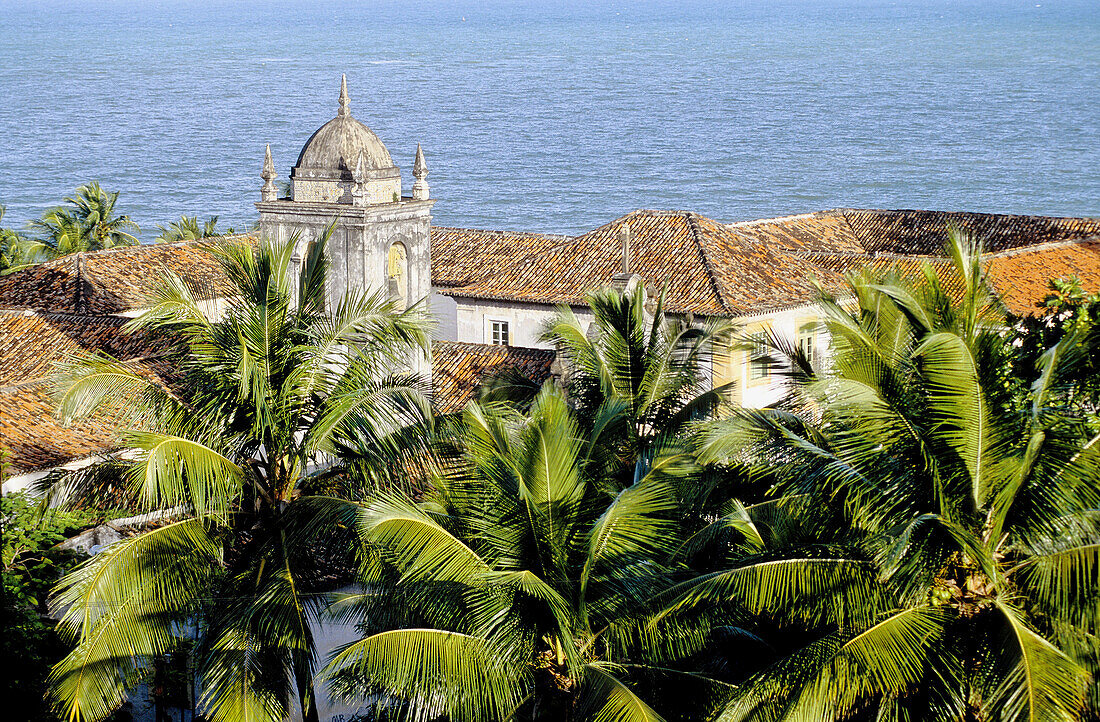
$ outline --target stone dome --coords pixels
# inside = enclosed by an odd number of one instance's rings
[[[291,178],[324,180],[351,181],[358,165],[361,152],[364,159],[363,170],[368,178],[392,177],[398,171],[387,148],[373,131],[350,115],[345,78],[342,82],[339,111],[337,116],[320,127],[305,144],[291,173]]]

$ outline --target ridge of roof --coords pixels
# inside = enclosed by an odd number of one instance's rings
[[[688,213],[686,217],[692,233],[692,237],[699,253],[706,273],[719,305],[728,313],[733,313],[732,307],[723,295],[715,269],[708,256],[700,230],[700,215],[693,213]]]
[[[1074,246],[1100,242],[1100,233],[1078,238],[1047,242],[1031,245],[1005,249],[989,253],[983,254],[983,259],[997,259],[1061,249]]]
[[[830,214],[834,212],[832,209],[825,211],[814,211],[805,213],[740,221],[727,222],[720,224],[732,228],[750,228],[755,225],[810,219],[825,214]]]
[[[541,237],[569,239],[576,237],[568,234],[548,232],[528,231],[520,231],[500,229],[488,229],[454,226],[432,225],[431,230],[462,232],[468,232],[493,235],[502,237],[507,236]]]

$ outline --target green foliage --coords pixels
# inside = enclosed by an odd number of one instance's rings
[[[190,216],[182,215],[179,221],[170,223],[167,227],[158,225],[159,235],[154,241],[158,243],[165,243],[203,239],[223,235],[216,229],[218,217],[214,215],[204,223],[200,224],[197,216]]]
[[[127,215],[117,216],[115,209],[119,193],[104,191],[98,183],[93,181],[77,188],[75,196],[65,198],[66,205],[49,210],[41,219],[32,222],[31,227],[38,232],[39,251],[43,261],[81,251],[92,251],[121,246],[137,245],[138,240],[130,231],[139,231],[138,226]]]
[[[116,215],[116,205],[119,193],[106,191],[93,181],[77,188],[75,195],[65,199],[65,205],[50,209],[42,217],[30,223],[31,235],[24,235],[10,229],[0,229],[0,274],[12,271],[24,266],[41,262],[78,252],[99,250],[113,247],[136,245],[139,239],[134,235],[140,228],[126,215]],[[0,204],[0,221],[5,210]]]
[[[979,246],[954,234],[948,249],[955,268],[916,281],[854,274],[845,299],[825,298],[820,306],[834,347],[830,362],[815,370],[783,339],[770,339],[780,363],[790,369],[791,393],[777,408],[728,410],[702,370],[735,329],[671,317],[639,287],[590,295],[591,328],[565,308],[543,336],[557,347],[566,375],[537,389],[504,377],[456,416],[431,419],[420,379],[393,372],[428,343],[419,308],[400,313],[382,298],[349,294],[333,308],[325,295],[325,237],[311,247],[297,281],[289,272],[291,243],[221,246],[215,252],[240,297],[222,318],[211,318],[179,278],[168,276],[149,312],[133,322],[186,340],[183,391],[174,395],[109,359],[86,357],[64,369],[58,403],[64,418],[79,418],[105,403],[130,411],[122,435],[133,459],[120,464],[127,494],[148,509],[172,509],[172,523],[115,545],[64,576],[54,599],[75,650],[53,669],[53,693],[70,719],[103,719],[141,678],[198,677],[202,711],[212,720],[277,720],[293,709],[315,721],[316,652],[309,622],[335,585],[358,580],[362,590],[329,607],[328,614],[358,624],[363,637],[337,651],[317,677],[338,697],[370,702],[375,719],[632,721],[681,720],[1095,720],[1100,718],[1100,442],[1095,424],[1096,301],[1072,281],[1056,282],[1045,319],[1009,319],[983,276]],[[94,473],[60,480],[57,497],[75,501],[101,491]],[[181,650],[181,637],[193,630],[196,644]]]
[[[68,512],[47,508],[23,491],[0,496],[0,529],[2,536],[4,634],[0,638],[0,656],[8,664],[0,692],[3,696],[6,713],[14,719],[42,722],[57,720],[45,702],[46,680],[50,667],[65,655],[68,649],[55,633],[52,621],[45,617],[47,594],[58,579],[82,560],[83,554],[54,550],[56,544],[102,520],[102,514],[90,512]]]
[[[787,614],[807,620],[810,640],[755,675],[722,714],[723,719],[922,719],[1071,720],[1100,713],[1090,675],[1099,669],[1095,641],[1100,630],[1100,534],[1095,511],[1100,500],[1100,452],[1080,406],[1067,402],[1091,363],[1071,331],[1037,354],[1026,386],[1005,381],[1018,347],[1007,337],[1005,316],[981,274],[979,247],[954,234],[948,249],[955,263],[949,278],[927,268],[921,282],[853,276],[848,280],[854,306],[827,298],[822,305],[834,347],[831,370],[797,377],[791,396],[780,409],[741,412],[711,429],[702,447],[703,461],[722,463],[738,457],[774,475],[778,498],[807,498],[802,522],[842,530],[831,555],[866,569],[864,597],[851,597],[851,586],[816,584],[814,603],[795,601],[806,576],[773,579],[768,594]],[[726,603],[749,591],[713,583],[743,566],[735,554],[730,569],[687,582],[679,604]],[[809,573],[809,561],[799,561],[795,549],[772,543],[764,548]]]
[[[525,404],[471,402],[440,441],[437,451],[445,460],[414,496],[378,492],[361,504],[344,506],[344,518],[355,519],[366,553],[362,581],[367,592],[340,605],[345,617],[359,621],[365,637],[338,652],[323,674],[334,692],[348,699],[378,698],[381,711],[401,719],[502,720],[626,720],[697,719],[729,695],[731,687],[705,668],[727,614],[659,613],[688,567],[676,557],[691,530],[684,518],[700,475],[685,441],[691,422],[707,418],[719,401],[702,389],[702,365],[709,333],[646,311],[644,291],[595,293],[588,301],[598,317],[593,331],[586,335],[568,310],[547,333],[569,356],[571,400],[550,381]],[[696,693],[692,700],[662,698],[656,690],[689,683]]]
[[[77,188],[75,196],[65,198],[66,205],[49,210],[39,219],[31,222],[30,228],[32,232],[29,236],[10,229],[0,229],[0,274],[10,272],[24,266],[49,260],[73,253],[138,244],[137,238],[129,231],[139,231],[138,226],[127,216],[115,216],[115,207],[119,193],[104,191],[95,181]],[[5,212],[0,205],[0,220]]]
[[[692,423],[711,416],[721,404],[725,388],[710,388],[707,371],[716,349],[724,348],[722,341],[732,330],[730,323],[716,318],[701,326],[665,313],[663,296],[651,302],[643,285],[637,284],[621,293],[611,289],[594,292],[586,298],[594,320],[588,331],[569,307],[560,308],[558,316],[546,328],[542,338],[554,345],[567,371],[564,383],[572,407],[577,411],[577,421],[586,432],[601,436],[601,442],[594,451],[603,457],[607,472],[624,474],[616,483],[623,485],[638,481],[651,465],[655,450],[684,436]]]
[[[326,308],[326,245],[332,227],[310,247],[299,279],[291,272],[290,257],[296,242],[224,245],[212,249],[239,296],[220,317],[210,316],[181,279],[169,273],[145,314],[131,321],[131,328],[153,328],[182,339],[188,348],[178,366],[185,381],[174,394],[122,364],[101,357],[78,357],[59,373],[59,413],[66,419],[80,418],[104,404],[127,411],[120,433],[130,457],[124,480],[129,495],[147,509],[169,512],[173,523],[113,545],[64,577],[52,601],[64,613],[61,629],[77,648],[52,670],[53,697],[70,720],[99,720],[121,704],[136,681],[156,671],[191,629],[197,638],[188,662],[202,684],[196,695],[209,721],[282,720],[295,707],[308,722],[317,720],[313,683],[316,660],[309,618],[323,604],[323,594],[354,568],[354,556],[313,502],[305,469],[318,464],[329,474],[343,471],[339,459],[357,448],[356,465],[371,467],[375,478],[395,478],[417,452],[414,430],[427,426],[428,405],[419,378],[393,371],[428,345],[427,325],[418,307],[400,313],[384,297],[349,293],[334,308]],[[62,478],[51,492],[73,502],[100,491],[94,474]]]
[[[35,261],[37,254],[38,243],[13,229],[0,227],[0,275],[4,274]],[[6,207],[0,203],[0,222],[2,222]]]
[[[1043,367],[1040,360],[1044,352],[1062,342],[1068,335],[1071,339],[1068,350],[1076,359],[1070,374],[1056,392],[1063,403],[1073,405],[1087,416],[1093,428],[1100,430],[1100,318],[1100,298],[1095,294],[1085,294],[1077,277],[1051,279],[1050,288],[1041,313],[1023,316],[1010,316],[1007,320],[1012,347],[1011,371],[1005,381],[1022,397],[1030,385],[1037,381]]]
[[[52,547],[77,533],[102,522],[105,514],[93,511],[65,511],[54,508],[44,508],[40,501],[23,492],[15,492],[0,496],[0,525],[3,529],[3,565],[6,595],[39,611],[45,611],[45,601],[50,588],[79,557],[71,553],[53,551]]]

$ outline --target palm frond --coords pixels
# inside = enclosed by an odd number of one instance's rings
[[[597,722],[665,722],[659,715],[611,672],[591,663],[586,668],[585,683],[581,698],[581,719]]]
[[[528,684],[522,673],[518,673],[508,655],[481,638],[435,629],[397,629],[373,635],[344,647],[335,654],[319,677],[339,696],[348,699],[358,698],[366,690],[380,689],[388,694],[405,700],[427,717],[443,715],[458,722],[506,719],[523,697]]]
[[[231,505],[244,483],[246,472],[232,460],[215,449],[196,440],[154,432],[133,430],[123,434],[132,449],[140,450],[133,474],[143,502],[149,509],[187,505],[199,517],[210,515],[223,519],[228,513]]]
[[[875,575],[872,563],[850,558],[822,556],[755,560],[749,558],[733,568],[702,575],[674,587],[669,595],[675,595],[664,613],[706,603],[734,603],[753,613],[800,618],[812,621],[835,620],[843,623],[864,618],[873,611],[873,584]]]
[[[1026,625],[1018,612],[1000,601],[995,605],[1001,625],[991,631],[987,660],[975,684],[982,694],[984,706],[994,718],[1008,722],[1076,721],[1083,706],[1088,678],[1087,672],[1062,652]]]
[[[60,580],[50,604],[62,613],[58,631],[77,642],[76,648],[51,671],[52,694],[68,719],[100,720],[122,703],[142,664],[171,648],[182,622],[197,610],[196,601],[210,582],[220,556],[219,544],[199,520],[187,519],[112,545]]]
[[[468,546],[412,503],[395,496],[381,496],[366,507],[361,516],[361,527],[364,538],[397,567],[404,579],[465,581],[480,577],[490,570],[484,561]]]

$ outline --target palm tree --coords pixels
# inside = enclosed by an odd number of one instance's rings
[[[990,292],[980,265],[980,247],[954,234],[949,243],[954,269],[940,274],[926,267],[923,281],[850,277],[851,303],[827,298],[821,305],[835,347],[831,370],[819,377],[806,368],[796,375],[791,402],[782,409],[741,412],[712,431],[703,450],[703,461],[754,460],[758,472],[771,475],[784,503],[799,502],[804,521],[833,529],[815,548],[778,544],[755,532],[760,519],[744,513],[734,535],[743,549],[735,559],[685,584],[671,609],[756,602],[760,611],[794,617],[815,632],[811,640],[751,677],[720,715],[722,720],[837,719],[922,720],[1077,720],[1087,710],[1092,719],[1100,712],[1095,684],[1088,686],[1089,672],[1100,671],[1100,515],[1100,442],[1077,413],[1057,400],[1082,357],[1071,334],[1041,355],[1036,382],[1017,396],[1007,372],[1012,352],[1000,302]]]
[[[37,262],[41,251],[39,243],[12,229],[0,227],[0,274],[7,273],[27,265]],[[0,203],[0,222],[2,222],[6,209],[4,205]]]
[[[358,620],[366,636],[339,651],[322,675],[345,698],[374,700],[377,718],[472,720],[608,720],[650,722],[667,718],[688,719],[729,696],[730,687],[701,672],[692,655],[702,652],[713,632],[706,620],[676,614],[654,622],[655,600],[684,569],[671,560],[680,542],[681,493],[693,476],[689,455],[661,449],[638,481],[623,488],[617,478],[603,476],[602,434],[583,432],[569,410],[563,393],[548,381],[524,415],[508,404],[468,404],[455,438],[457,452],[416,496],[381,493],[365,504],[337,506],[349,526],[358,526],[367,549],[363,594],[349,596],[339,606],[348,619]],[[686,697],[660,693],[661,688],[692,692]]]
[[[74,207],[73,213],[86,230],[90,245],[90,251],[121,246],[138,245],[138,239],[127,231],[140,229],[127,215],[115,216],[115,207],[120,192],[105,192],[96,181],[77,187],[75,197],[68,197],[64,200]]]
[[[62,208],[55,208],[46,212],[43,217],[32,221],[30,227],[38,232],[39,254],[43,260],[50,260],[74,253],[95,250],[87,228],[72,211]]]
[[[115,207],[119,193],[104,191],[96,181],[77,187],[76,195],[65,199],[69,206],[55,208],[46,212],[41,219],[32,221],[31,226],[40,235],[38,254],[44,261],[77,252],[95,251],[113,247],[137,245],[138,241],[128,230],[138,230],[138,226],[127,216],[115,216]]]
[[[615,464],[634,476],[622,480],[626,484],[643,476],[657,448],[685,434],[692,424],[713,414],[722,401],[726,387],[711,388],[708,365],[734,327],[727,321],[714,319],[700,325],[687,318],[675,318],[665,312],[663,294],[651,305],[643,285],[638,283],[621,292],[611,289],[594,292],[586,298],[593,319],[588,329],[569,307],[563,307],[546,329],[541,339],[554,345],[566,369],[565,384],[571,403],[578,413],[578,421],[587,433],[600,426],[605,448],[615,454]],[[617,461],[629,462],[624,468]]]
[[[338,576],[351,562],[334,528],[317,535],[318,521],[311,516],[310,492],[343,469],[339,453],[342,448],[367,448],[379,462],[401,469],[392,436],[424,422],[428,406],[418,378],[396,371],[428,343],[427,326],[418,308],[399,313],[382,296],[348,292],[332,310],[325,307],[326,244],[330,231],[312,245],[297,281],[289,266],[294,242],[224,245],[211,249],[239,294],[220,319],[212,316],[179,277],[169,275],[150,309],[129,326],[183,340],[178,366],[183,381],[172,391],[109,359],[84,357],[71,364],[59,387],[59,411],[71,419],[105,407],[125,416],[129,427],[119,434],[131,460],[128,481],[132,495],[150,509],[165,510],[172,523],[112,545],[62,580],[53,601],[63,615],[59,628],[76,642],[75,650],[53,669],[53,695],[68,720],[99,720],[124,701],[128,688],[184,635],[196,636],[194,658],[201,685],[200,701],[208,720],[281,720],[295,706],[308,722],[317,718],[312,682],[316,660],[310,621]]]
[[[165,243],[192,240],[197,240],[221,235],[216,228],[218,216],[213,216],[200,226],[197,216],[190,216],[182,215],[179,221],[171,223],[166,227],[157,225],[161,233],[156,239],[156,243]]]

